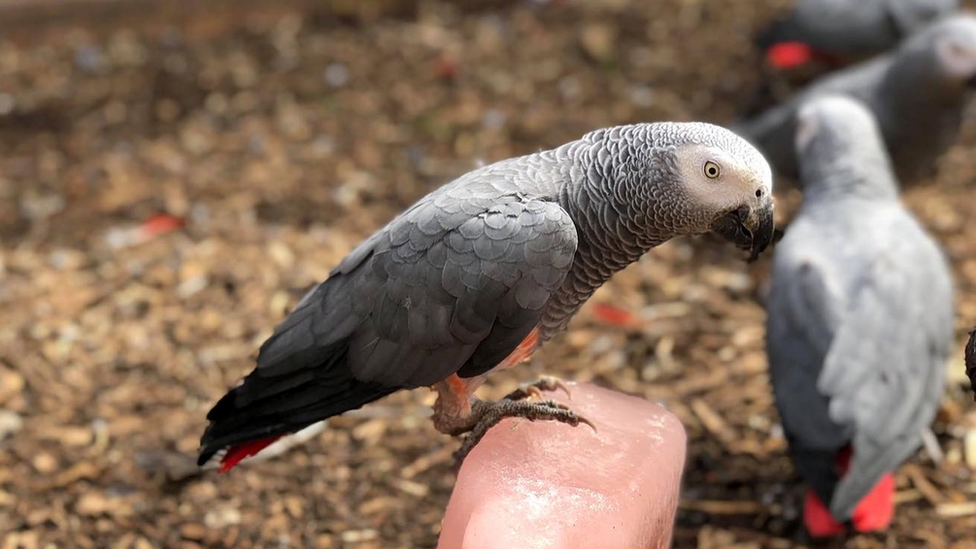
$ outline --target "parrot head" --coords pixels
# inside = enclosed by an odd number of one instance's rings
[[[756,259],[772,241],[774,232],[772,185],[772,170],[760,152],[743,139],[728,130],[712,127],[712,131],[723,133],[714,139],[695,141],[679,145],[673,153],[678,176],[688,196],[703,211],[708,213],[707,230],[715,233],[751,254],[750,260]]]
[[[828,189],[844,189],[844,194],[862,194],[866,192],[875,197],[895,197],[897,193],[897,184],[878,124],[873,114],[863,103],[850,97],[838,95],[825,95],[805,102],[800,108],[796,116],[796,130],[794,143],[799,165],[804,194],[815,193]]]
[[[944,21],[936,25],[932,30],[937,31],[934,35],[934,49],[937,65],[948,80],[965,83],[970,87],[976,87],[976,18],[969,16],[958,16]]]
[[[858,144],[871,144],[880,149],[882,143],[876,120],[868,108],[856,99],[840,95],[828,95],[804,102],[796,116],[795,148],[801,160],[812,149],[821,154],[830,157],[856,150]]]

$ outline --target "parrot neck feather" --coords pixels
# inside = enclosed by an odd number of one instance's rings
[[[636,261],[646,252],[695,226],[707,223],[702,213],[684,203],[677,181],[676,170],[669,153],[676,141],[688,137],[675,134],[670,124],[641,124],[593,132],[577,142],[566,146],[565,154],[571,157],[570,167],[555,198],[571,217],[577,229],[578,245],[573,265],[559,291],[554,295],[542,321],[540,336],[545,341],[565,327],[582,304],[614,274]]]

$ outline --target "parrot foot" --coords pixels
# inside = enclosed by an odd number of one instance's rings
[[[504,400],[510,400],[515,401],[530,398],[534,398],[540,400],[545,400],[543,391],[551,391],[560,390],[566,394],[567,398],[572,398],[571,392],[565,384],[560,380],[551,376],[543,376],[537,381],[515,390],[504,397]]]
[[[508,398],[495,402],[476,401],[472,407],[471,417],[474,423],[464,440],[461,447],[453,456],[461,462],[468,454],[488,432],[491,428],[507,417],[521,417],[531,421],[542,420],[553,420],[573,426],[577,426],[581,423],[588,425],[596,432],[596,426],[588,420],[578,415],[567,406],[551,400],[537,401],[526,399],[532,392],[518,400]]]

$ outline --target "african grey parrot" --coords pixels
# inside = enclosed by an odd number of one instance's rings
[[[962,118],[962,113],[972,96],[973,86],[976,82],[976,17],[959,15],[938,22],[905,41],[897,50],[818,80],[783,104],[774,107],[754,118],[735,125],[732,129],[755,144],[765,155],[778,175],[795,178],[797,174],[796,158],[792,143],[795,130],[795,114],[800,105],[812,97],[830,94],[848,95],[864,102],[875,115],[902,184],[907,185],[933,169],[935,160],[955,142]]]
[[[959,6],[959,0],[798,0],[794,9],[783,18],[775,21],[758,36],[757,42],[775,68],[790,68],[808,60],[815,54],[848,57],[861,57],[881,53],[895,46],[903,39],[936,20],[956,12]]]
[[[948,266],[938,246],[899,201],[897,185],[874,118],[860,103],[837,95],[811,100],[800,110],[796,139],[804,193],[801,208],[777,247],[767,305],[767,347],[772,385],[795,467],[811,488],[805,499],[804,522],[812,535],[825,536],[842,532],[840,522],[851,521],[860,532],[885,528],[892,518],[894,486],[890,472],[915,451],[936,412],[942,392],[945,366],[953,338],[952,286]]]
[[[434,418],[436,428],[450,434],[470,433],[461,452],[472,447],[490,426],[508,415],[578,424],[579,416],[552,403],[513,398],[490,404],[471,398],[490,370],[515,364],[560,330],[600,285],[651,248],[677,236],[714,231],[757,256],[773,238],[773,210],[770,167],[754,147],[727,130],[703,123],[651,123],[600,129],[555,149],[501,161],[469,173],[427,195],[354,249],[319,286],[310,291],[261,347],[256,369],[217,403],[207,416],[210,423],[202,438],[199,462],[203,464],[222,449],[231,448],[222,459],[225,470],[283,435],[376,400],[398,390],[432,385],[438,392]]]

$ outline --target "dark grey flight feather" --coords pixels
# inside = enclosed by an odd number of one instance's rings
[[[943,389],[944,371],[953,337],[952,286],[948,266],[939,248],[898,200],[897,187],[874,120],[860,104],[845,98],[827,97],[812,101],[803,111],[798,138],[805,202],[777,247],[767,308],[767,347],[773,388],[797,471],[808,481],[838,520],[843,522],[884,473],[891,471],[920,446],[922,433],[934,418]],[[848,474],[839,479],[835,467],[836,454],[849,443],[854,453]]]
[[[870,109],[877,120],[899,179],[905,186],[933,172],[935,161],[956,141],[964,110],[973,95],[972,83],[976,77],[976,18],[969,15],[958,15],[937,22],[906,40],[895,50],[817,80],[784,103],[771,108],[754,118],[735,124],[732,129],[757,146],[771,163],[777,175],[795,179],[798,174],[793,140],[796,113],[802,104],[813,98],[828,95],[844,95],[860,100]]]
[[[797,41],[807,44],[817,51],[829,54],[848,56],[863,56],[881,53],[897,45],[899,41],[923,28],[932,22],[956,12],[960,6],[957,0],[798,0],[794,9],[784,17],[774,22],[759,35],[757,42],[764,50],[778,43]]]
[[[318,287],[308,293],[262,346],[255,370],[208,413],[210,424],[202,439],[201,464],[222,448],[295,431],[311,423],[363,405],[395,391],[432,385],[455,373],[463,377],[479,376],[496,366],[537,326],[543,342],[563,328],[587,297],[609,277],[655,245],[679,235],[705,233],[719,220],[728,217],[751,227],[738,232],[749,237],[736,243],[758,252],[767,245],[772,233],[771,175],[767,164],[753,147],[727,130],[704,124],[657,123],[602,129],[555,149],[495,163],[469,173],[427,195],[353,250]],[[715,195],[706,200],[686,190],[676,153],[698,145],[715,148],[726,164],[730,180],[702,183]],[[705,179],[697,165],[694,177]]]

